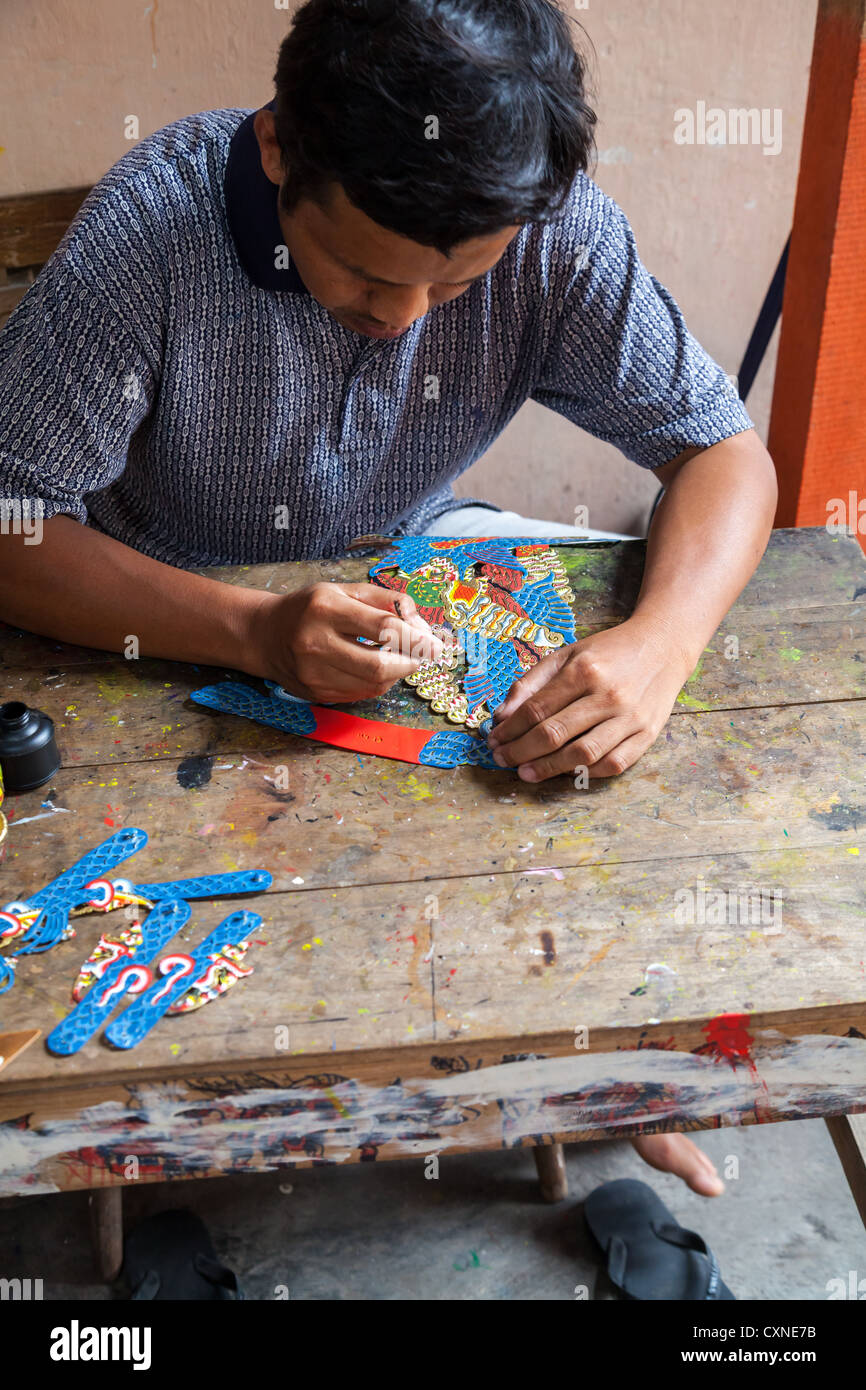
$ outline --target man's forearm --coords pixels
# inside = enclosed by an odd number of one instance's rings
[[[634,616],[657,625],[679,652],[689,673],[694,668],[704,648],[759,563],[772,528],[777,494],[775,471],[770,456],[753,431],[745,432],[701,452],[678,467],[655,514],[648,542],[645,572]]]
[[[255,664],[248,638],[255,618],[275,595],[228,585],[162,564],[64,515],[45,522],[41,544],[30,545],[19,535],[0,536],[0,619],[45,636],[115,652],[128,650],[131,637],[137,639],[136,654],[245,669]]]

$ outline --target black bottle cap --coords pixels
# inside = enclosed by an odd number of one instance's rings
[[[49,716],[38,710],[30,709],[22,702],[12,701],[0,705],[0,763],[6,795],[15,795],[37,788],[50,779],[61,766],[54,734],[54,724]]]

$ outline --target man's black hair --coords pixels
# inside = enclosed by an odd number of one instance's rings
[[[447,254],[463,240],[555,216],[578,171],[587,169],[593,146],[594,114],[586,100],[584,64],[571,42],[568,20],[550,0],[307,0],[281,47],[276,74],[276,131],[286,175],[280,194],[281,206],[289,213],[304,196],[320,200],[329,184],[340,184],[351,202],[379,225]]]

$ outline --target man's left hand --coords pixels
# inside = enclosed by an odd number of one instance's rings
[[[586,768],[591,779],[618,775],[634,764],[652,744],[664,726],[692,666],[667,629],[658,621],[636,615],[619,625],[562,648],[545,657],[512,686],[503,704],[496,710],[489,744],[500,767],[516,767],[522,780],[534,782]]]

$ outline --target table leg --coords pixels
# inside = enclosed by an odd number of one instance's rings
[[[860,1215],[866,1226],[866,1116],[859,1115],[825,1117],[825,1122],[835,1147]]]
[[[549,1203],[559,1202],[568,1196],[568,1180],[565,1162],[563,1145],[559,1143],[547,1145],[535,1145],[534,1154],[542,1198]]]
[[[104,1282],[110,1282],[116,1278],[121,1268],[123,1255],[122,1186],[112,1186],[93,1190],[90,1195],[91,1240],[95,1262]]]

